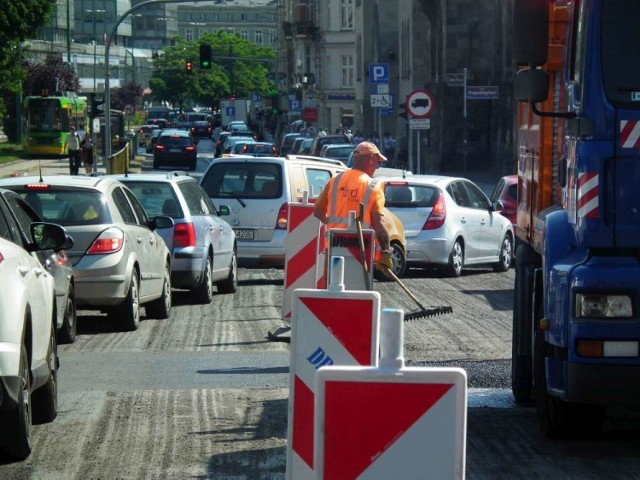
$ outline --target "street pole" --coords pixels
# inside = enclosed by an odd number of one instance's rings
[[[167,4],[194,3],[194,0],[147,0],[136,5],[123,13],[115,22],[107,38],[105,49],[105,86],[104,97],[105,127],[105,158],[107,162],[111,154],[111,139],[110,104],[110,75],[111,75],[109,58],[110,46],[114,36],[117,35],[117,30],[120,24],[132,13],[145,7],[154,5]]]
[[[93,59],[94,63],[93,66],[93,92],[96,93],[96,73],[97,51],[96,29],[95,6],[95,0],[92,0],[92,7],[93,29],[93,38],[94,46]]]
[[[71,31],[70,22],[70,0],[66,0],[66,32],[67,54],[67,61],[71,66],[71,38],[70,29]]]

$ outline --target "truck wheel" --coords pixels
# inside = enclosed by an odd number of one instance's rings
[[[533,274],[530,255],[531,246],[523,245],[516,258],[517,267],[515,273],[512,332],[512,390],[515,401],[519,404],[524,404],[532,401],[532,387],[533,383],[532,372],[531,338],[532,334],[531,319],[531,306],[533,286]]]

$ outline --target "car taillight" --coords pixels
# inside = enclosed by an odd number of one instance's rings
[[[195,150],[195,146],[188,146],[184,148],[186,149],[185,150],[189,152],[191,152]]]
[[[62,266],[69,266],[70,264],[69,258],[65,250],[61,250],[57,252],[55,259],[57,265]]]
[[[2,263],[4,259],[4,257],[0,252],[0,263]]]
[[[196,238],[195,227],[193,223],[189,222],[190,223],[179,223],[174,225],[174,230],[173,241],[174,247],[182,248],[187,247],[192,247],[196,245]]]
[[[278,230],[287,230],[288,207],[288,203],[284,203],[280,208],[278,213],[277,218],[275,229]]]
[[[102,254],[109,254],[118,252],[124,246],[124,235],[123,231],[117,228],[110,228],[101,233],[99,237],[95,240],[89,248],[87,254],[95,255]]]
[[[433,207],[431,212],[427,220],[423,226],[422,230],[430,230],[440,228],[444,223],[446,219],[446,210],[444,198],[444,195],[441,193]]]
[[[163,150],[166,148],[162,145],[160,145],[156,144],[155,149],[158,150]]]

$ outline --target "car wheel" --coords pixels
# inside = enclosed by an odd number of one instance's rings
[[[449,257],[449,262],[445,270],[448,275],[452,277],[459,277],[462,272],[464,261],[464,248],[460,240],[456,239],[453,245],[452,250]]]
[[[228,276],[225,280],[218,282],[216,285],[219,293],[228,294],[235,293],[238,287],[237,268],[237,254],[235,249],[234,249],[231,260],[230,269]]]
[[[125,299],[115,310],[115,315],[119,319],[121,327],[123,331],[133,331],[137,329],[139,325],[140,317],[139,288],[139,282],[136,270],[134,270],[132,274],[129,290]]]
[[[71,283],[69,289],[63,323],[61,328],[58,333],[58,341],[62,344],[69,344],[74,342],[75,340],[77,329],[77,314],[75,304],[75,298],[74,287]]]
[[[499,261],[493,265],[494,271],[499,272],[504,272],[508,271],[511,265],[513,256],[513,244],[510,236],[506,234],[503,239],[501,245],[499,255]]]
[[[49,377],[46,383],[33,393],[32,401],[33,411],[33,423],[47,423],[52,421],[57,417],[58,409],[58,391],[57,384],[58,366],[57,345],[55,333],[55,327],[52,326],[47,357],[47,366],[49,373]]]
[[[208,304],[212,301],[214,292],[213,293],[212,272],[212,260],[210,256],[208,256],[202,276],[202,280],[200,284],[194,291],[194,298],[197,303]]]
[[[168,264],[165,268],[162,293],[159,298],[145,305],[147,316],[158,319],[165,319],[169,317],[170,311],[172,304],[171,275]]]
[[[23,341],[21,347],[19,367],[20,383],[20,390],[18,393],[18,403],[15,409],[5,413],[7,422],[6,423],[10,425],[7,445],[10,455],[17,460],[24,460],[31,454],[31,436],[32,422],[31,399],[31,383],[27,351]]]

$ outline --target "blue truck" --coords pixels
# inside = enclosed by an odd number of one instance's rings
[[[512,391],[517,403],[535,402],[540,427],[548,436],[580,435],[599,431],[607,405],[640,404],[640,51],[635,47],[640,44],[640,1],[631,0],[515,0],[513,14],[514,56],[518,69],[515,79],[517,138],[518,203],[516,233],[521,242],[516,254],[513,320]]]

